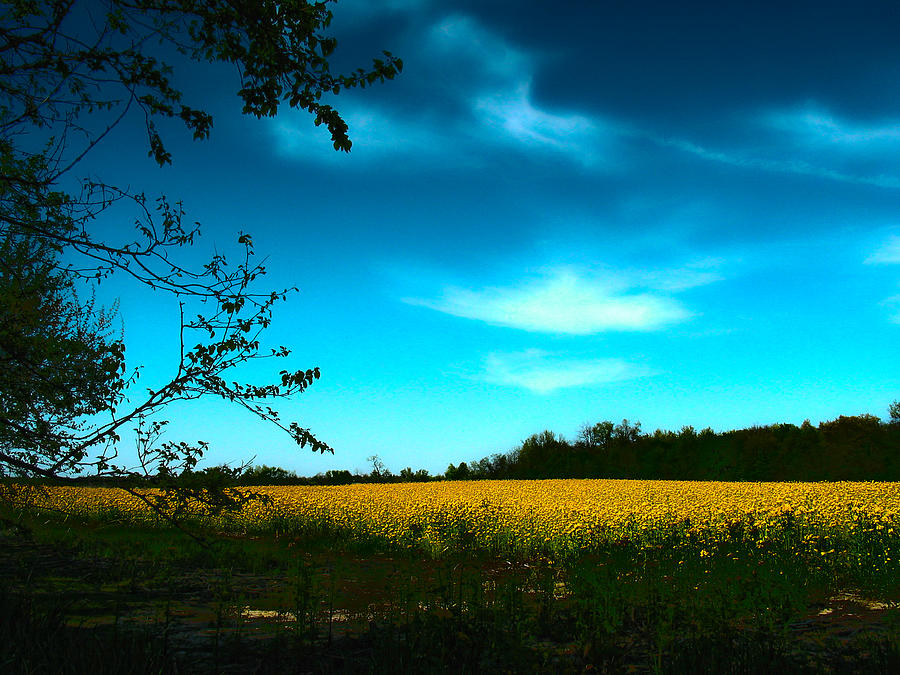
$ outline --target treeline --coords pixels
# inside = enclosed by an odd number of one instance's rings
[[[293,471],[265,465],[244,467],[232,467],[225,465],[210,467],[198,471],[186,470],[176,475],[164,471],[156,474],[134,474],[123,476],[108,476],[84,475],[52,479],[38,478],[24,479],[20,477],[6,477],[9,481],[53,485],[79,485],[97,487],[170,487],[174,486],[195,487],[229,487],[275,485],[297,485],[320,486],[367,483],[421,482],[444,479],[443,475],[431,476],[427,470],[413,470],[410,466],[395,474],[386,468],[379,460],[371,473],[351,472],[347,470],[331,470],[308,477],[299,475]]]
[[[378,460],[376,465],[370,473],[351,472],[347,470],[331,470],[308,477],[299,476],[294,472],[275,467],[264,466],[252,467],[239,476],[239,485],[336,485],[356,483],[384,483],[407,482],[422,482],[440,479],[444,476],[431,476],[426,469],[415,470],[408,466],[395,475]]]
[[[408,467],[395,474],[388,469],[377,455],[368,458],[373,465],[370,473],[331,470],[307,478],[292,471],[266,465],[234,468],[225,465],[173,475],[169,474],[107,478],[84,475],[56,482],[93,485],[165,486],[173,484],[231,486],[270,485],[338,485],[354,483],[390,483],[444,480],[587,478],[753,481],[786,481],[855,480],[900,481],[900,401],[889,406],[890,420],[886,423],[874,415],[845,416],[813,426],[808,420],[801,425],[777,424],[716,433],[710,427],[699,431],[688,425],[676,432],[660,430],[644,434],[639,423],[605,421],[584,425],[573,442],[549,430],[531,436],[513,450],[457,465],[450,464],[444,474],[432,476],[427,470]]]
[[[677,432],[657,430],[652,433],[642,433],[640,424],[603,422],[584,426],[573,443],[549,430],[533,435],[512,451],[455,466],[451,464],[444,475],[448,479],[610,478],[743,481],[789,481],[856,480],[900,481],[900,403],[891,405],[891,422],[884,423],[874,415],[845,416],[814,426],[807,421],[800,425],[778,424],[717,433],[708,428],[698,431],[687,425]]]

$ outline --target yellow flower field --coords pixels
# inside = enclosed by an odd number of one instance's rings
[[[900,483],[748,483],[571,479],[565,480],[402,483],[312,487],[301,486],[252,488],[272,498],[269,503],[254,502],[237,514],[218,517],[210,524],[221,529],[274,534],[325,531],[359,539],[377,539],[395,546],[420,548],[437,555],[452,549],[568,555],[618,545],[642,547],[688,547],[707,555],[723,542],[790,546],[827,556],[838,546],[878,565],[888,564],[900,534]],[[116,488],[56,487],[32,495],[33,505],[96,517],[148,520],[155,518],[138,498]]]

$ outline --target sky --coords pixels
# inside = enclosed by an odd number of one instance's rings
[[[167,439],[210,442],[206,465],[249,459],[311,475],[333,469],[369,471],[374,453],[395,473],[407,466],[441,474],[449,465],[511,450],[532,434],[548,428],[573,440],[582,424],[627,418],[645,429],[729,429],[869,413],[885,417],[900,383],[900,6],[893,2],[536,2],[392,0],[344,0],[333,5],[336,72],[365,67],[385,49],[404,59],[403,73],[394,81],[331,98],[350,125],[351,153],[335,153],[326,130],[290,108],[263,120],[240,115],[235,72],[198,64],[175,72],[187,100],[215,116],[211,139],[198,143],[176,126],[162,128],[174,162],[161,170],[148,159],[138,120],[124,123],[86,159],[83,167],[108,181],[183,201],[188,219],[204,226],[189,255],[199,266],[216,251],[238,253],[237,232],[249,232],[268,272],[257,288],[265,291],[295,286],[301,291],[277,306],[262,347],[289,346],[289,359],[262,361],[233,379],[269,383],[281,369],[320,368],[322,376],[308,391],[276,407],[334,448],[333,456],[300,450],[285,433],[226,402],[209,399],[174,405],[159,416],[171,420]],[[100,300],[119,299],[129,366],[144,365],[132,398],[172,377],[178,362],[178,308],[175,299],[114,277],[99,288]],[[130,232],[119,213],[96,224],[113,238]]]

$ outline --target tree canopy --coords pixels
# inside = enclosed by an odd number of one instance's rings
[[[678,432],[658,429],[651,433],[642,433],[640,423],[602,421],[592,425],[584,424],[573,444],[549,430],[530,436],[512,451],[449,467],[445,474],[446,479],[512,479],[591,478],[743,481],[900,480],[900,402],[894,401],[888,408],[889,420],[885,422],[873,415],[840,416],[815,427],[807,420],[802,425],[778,424],[738,429],[716,433],[709,427],[699,431],[685,425]]]
[[[79,162],[130,114],[142,118],[149,156],[162,167],[174,161],[158,124],[162,120],[180,120],[196,141],[210,137],[213,117],[174,84],[175,67],[189,60],[234,66],[236,94],[244,114],[275,116],[283,105],[309,112],[312,122],[329,132],[336,151],[351,149],[348,127],[326,95],[391,79],[401,71],[403,62],[386,51],[367,69],[332,75],[329,62],[338,43],[324,32],[333,18],[327,2],[259,0],[13,0],[0,7],[0,304],[5,313],[0,332],[0,466],[7,474],[48,476],[85,471],[117,474],[193,466],[206,444],[155,443],[165,422],[144,426],[146,419],[172,401],[212,395],[234,402],[286,431],[298,444],[323,453],[332,449],[297,422],[285,422],[263,399],[286,397],[303,391],[319,377],[319,369],[282,370],[275,382],[260,384],[229,383],[223,375],[232,367],[255,358],[284,358],[291,352],[284,346],[261,354],[259,336],[271,321],[273,304],[295,289],[261,291],[256,288],[265,266],[252,263],[253,243],[249,233],[236,234],[244,255],[235,267],[218,253],[196,269],[175,262],[173,251],[193,244],[200,226],[186,227],[181,203],[164,195],[155,197],[96,178],[77,178]],[[181,312],[181,352],[175,378],[123,411],[126,387],[137,375],[125,373],[124,343],[109,332],[115,309],[98,311],[72,294],[76,280],[101,282],[114,274],[174,295]],[[97,219],[113,205],[131,207],[136,233],[118,242],[98,236]],[[138,457],[129,465],[116,455],[120,429],[133,423],[138,434]],[[81,417],[103,412],[107,421],[77,422]],[[200,303],[202,312],[189,314],[190,303]],[[80,264],[59,262],[61,253]]]
[[[71,289],[72,282],[53,268],[51,251],[40,239],[7,237],[0,245],[0,389],[4,393],[0,402],[0,448],[10,464],[23,470],[39,464],[41,456],[54,463],[44,470],[53,473],[69,468],[66,461],[81,462],[85,456],[68,444],[82,427],[78,419],[114,407],[124,386],[124,345],[120,339],[112,339],[110,324],[115,310],[94,312],[93,301],[81,305]]]

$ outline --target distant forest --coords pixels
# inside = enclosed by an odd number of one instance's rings
[[[717,433],[708,428],[698,431],[687,425],[677,432],[657,430],[650,434],[642,433],[640,424],[603,422],[583,427],[575,441],[570,442],[550,431],[531,436],[513,451],[454,466],[450,464],[444,476],[449,479],[517,478],[610,478],[744,481],[900,480],[900,416],[885,424],[874,415],[845,416],[814,426],[807,421],[800,425],[778,424]]]
[[[393,474],[376,455],[369,458],[373,465],[372,472],[364,474],[335,469],[308,478],[278,467],[254,466],[240,470],[222,466],[173,476],[106,480],[85,475],[72,480],[82,484],[144,484],[167,483],[180,478],[191,483],[209,480],[217,484],[250,485],[331,485],[355,483],[411,482],[453,480],[581,478],[709,480],[734,481],[900,481],[900,401],[889,405],[889,421],[885,422],[875,415],[842,416],[815,426],[806,421],[801,425],[777,424],[716,433],[708,428],[698,431],[688,425],[676,432],[659,430],[644,434],[639,423],[605,421],[584,425],[573,442],[549,430],[532,435],[513,450],[472,461],[450,464],[443,475],[431,476],[428,471],[406,468]]]

